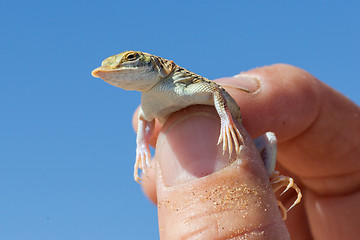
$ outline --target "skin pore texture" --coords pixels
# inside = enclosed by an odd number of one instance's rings
[[[360,219],[360,195],[359,191],[360,173],[359,151],[360,141],[360,112],[359,107],[341,94],[299,68],[283,64],[279,64],[255,69],[231,78],[225,78],[217,80],[232,96],[241,108],[243,116],[243,124],[250,136],[241,128],[246,140],[257,137],[270,130],[276,133],[278,140],[278,169],[285,175],[293,176],[303,192],[303,201],[289,213],[285,228],[273,195],[267,193],[269,187],[264,168],[259,167],[260,161],[251,150],[244,152],[240,160],[222,169],[221,165],[225,160],[217,151],[206,153],[206,144],[214,144],[219,127],[214,110],[201,106],[193,106],[175,113],[167,121],[160,133],[161,125],[156,121],[153,136],[150,141],[151,145],[156,146],[156,155],[143,181],[143,190],[150,199],[159,205],[159,224],[161,239],[200,239],[210,236],[214,239],[289,239],[288,230],[292,239],[357,239],[359,231],[356,226]],[[208,172],[199,177],[192,171],[198,167],[189,165],[187,159],[191,158],[191,152],[186,152],[187,146],[200,142],[203,144],[202,151],[208,157],[213,154],[213,162],[218,163],[207,167]],[[286,207],[293,202],[295,193],[284,196],[283,201]],[[192,136],[185,141],[180,141],[179,134]],[[198,128],[197,134],[200,138],[190,135]],[[171,172],[170,176],[164,176],[164,172]],[[199,115],[199,108],[205,109]],[[138,120],[134,117],[135,127]],[[189,116],[192,111],[197,113]]]

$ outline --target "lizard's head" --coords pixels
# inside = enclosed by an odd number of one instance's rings
[[[103,61],[101,66],[92,71],[92,75],[102,79],[112,85],[128,90],[148,91],[157,83],[172,72],[176,65],[171,61],[145,53],[138,51],[126,51],[107,58]]]

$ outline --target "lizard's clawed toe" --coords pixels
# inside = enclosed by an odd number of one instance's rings
[[[140,147],[140,148],[137,149],[136,154],[136,161],[134,167],[134,177],[135,181],[139,183],[141,179],[138,173],[140,168],[145,175],[146,171],[146,168],[151,166],[150,162],[151,156],[149,149]]]
[[[236,126],[232,121],[230,121],[225,123],[222,122],[221,127],[219,139],[217,144],[219,144],[223,141],[223,153],[224,155],[228,147],[230,158],[234,147],[235,149],[236,154],[240,154],[241,146],[244,142],[243,138]]]
[[[302,195],[300,190],[298,186],[295,184],[293,179],[289,177],[281,175],[279,175],[279,172],[275,171],[273,175],[271,176],[270,181],[272,188],[274,193],[278,191],[281,188],[286,186],[286,189],[279,195],[283,195],[286,192],[291,188],[295,190],[297,194],[297,198],[291,206],[286,210],[286,209],[280,201],[278,201],[278,204],[283,213],[283,218],[285,221],[287,214],[287,212],[291,209],[297,204],[301,201]]]

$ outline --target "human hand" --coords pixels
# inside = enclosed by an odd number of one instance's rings
[[[360,221],[360,196],[359,192],[360,166],[358,159],[360,148],[360,108],[342,95],[302,70],[288,65],[279,64],[255,69],[233,78],[218,79],[218,83],[222,84],[238,103],[243,115],[243,124],[253,139],[269,130],[275,132],[278,139],[278,170],[284,175],[294,177],[303,194],[303,201],[289,212],[286,224],[292,239],[355,239],[357,235],[356,223]],[[173,114],[164,125],[159,135],[160,125],[156,125],[155,133],[151,142],[154,146],[157,138],[156,154],[153,166],[143,178],[143,189],[151,200],[158,203],[160,235],[162,239],[179,239],[187,237],[197,239],[236,239],[245,236],[254,239],[288,239],[289,236],[270,188],[267,175],[259,157],[244,129],[240,125],[240,131],[246,136],[245,145],[249,147],[239,155],[239,159],[228,166],[228,156],[222,156],[221,147],[216,147],[220,124],[215,111],[212,107],[194,106]],[[293,201],[291,197],[285,200]]]

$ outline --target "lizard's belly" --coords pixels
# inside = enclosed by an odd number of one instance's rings
[[[158,91],[160,92],[143,93],[141,99],[141,107],[143,111],[145,119],[148,121],[150,121],[156,118],[161,122],[159,123],[164,123],[168,116],[172,113],[189,106],[199,104],[214,105],[212,97],[212,93],[203,93],[188,95],[190,94],[185,95],[180,92],[172,91]]]

